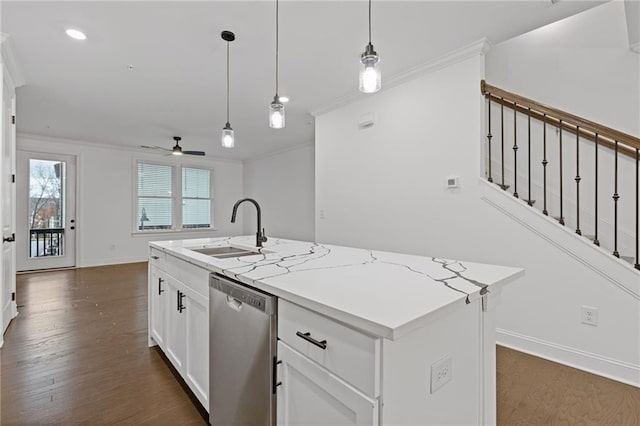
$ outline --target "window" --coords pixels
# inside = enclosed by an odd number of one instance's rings
[[[136,167],[137,181],[137,201],[135,221],[135,231],[199,229],[210,229],[212,225],[212,173],[210,169],[173,165],[146,163],[139,162]]]

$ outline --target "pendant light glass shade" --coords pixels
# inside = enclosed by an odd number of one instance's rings
[[[270,105],[269,112],[269,126],[276,129],[285,128],[285,111],[284,106],[279,100],[277,96],[275,96],[273,101]]]
[[[375,93],[381,89],[381,72],[379,66],[380,59],[371,42],[371,0],[369,0],[369,11],[368,20],[369,26],[369,41],[364,51],[361,55],[360,60],[361,65],[359,75],[359,90],[364,93]]]
[[[381,86],[381,73],[378,64],[380,59],[376,52],[373,49],[373,45],[369,44],[361,56],[360,62],[361,62],[359,78],[359,91],[366,93],[374,93],[380,90]]]
[[[224,148],[233,148],[235,140],[234,139],[234,131],[231,127],[229,123],[226,123],[225,127],[222,130],[222,132],[221,143]]]

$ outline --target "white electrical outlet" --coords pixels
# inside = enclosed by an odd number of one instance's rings
[[[443,386],[452,380],[452,359],[450,355],[448,355],[431,365],[430,393],[433,394]]]
[[[319,218],[321,219],[325,219],[325,211],[324,209],[320,209],[319,212]]]
[[[581,316],[582,318],[582,323],[594,326],[598,326],[598,308],[586,306],[582,306]]]

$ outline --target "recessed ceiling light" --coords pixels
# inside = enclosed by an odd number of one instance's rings
[[[280,102],[285,103],[289,102],[289,97],[285,96],[279,96],[279,98]]]
[[[66,34],[70,37],[77,40],[86,40],[86,35],[81,31],[74,29],[70,29],[70,28],[65,30]]]

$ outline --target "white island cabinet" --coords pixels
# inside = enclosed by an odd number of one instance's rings
[[[218,259],[192,250],[228,246],[250,249],[255,237],[243,237],[157,242],[150,243],[149,285],[149,344],[159,345],[203,405],[208,410],[208,275],[212,272],[222,274],[278,297],[277,400],[277,424],[282,425],[358,425],[495,424],[495,310],[503,285],[524,274],[522,269],[270,238],[255,255]]]
[[[149,257],[148,286],[149,308],[149,346],[158,345],[204,407],[208,408],[209,383],[209,333],[208,270],[190,264],[171,255],[167,255],[162,251],[151,248]]]

